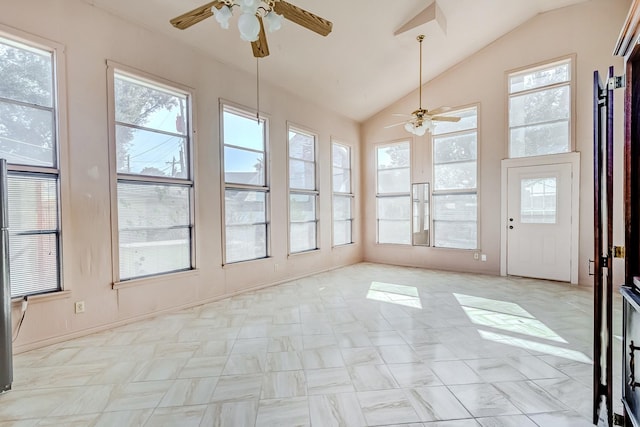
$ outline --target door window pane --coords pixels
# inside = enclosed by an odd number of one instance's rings
[[[521,179],[521,212],[520,221],[523,223],[543,223],[552,224],[556,223],[557,196],[556,189],[557,181],[556,177],[545,177],[547,178],[525,179]]]

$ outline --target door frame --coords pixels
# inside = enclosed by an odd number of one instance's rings
[[[580,183],[580,152],[570,152],[566,153],[540,156],[508,159],[502,159],[501,164],[501,238],[500,263],[500,276],[507,276],[507,245],[508,209],[508,168],[514,168],[560,164],[571,164],[571,255],[571,284],[578,284],[579,261],[579,205]]]

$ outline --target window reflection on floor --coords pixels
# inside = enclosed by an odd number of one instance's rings
[[[409,286],[378,282],[372,282],[367,295],[367,298],[373,300],[401,305],[418,309],[422,309],[422,305],[419,296],[417,288],[413,286]]]
[[[567,341],[524,309],[520,305],[510,302],[490,299],[468,295],[453,293],[464,311],[474,324],[534,338],[568,344]],[[565,348],[560,346],[518,337],[517,335],[510,335],[478,329],[479,334],[484,339],[542,353],[560,357],[584,363],[594,363],[586,354],[574,350]]]

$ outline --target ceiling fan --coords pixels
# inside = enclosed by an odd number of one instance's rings
[[[394,114],[394,116],[401,116],[410,117],[409,120],[387,126],[384,128],[389,128],[405,124],[404,125],[405,130],[418,136],[423,136],[428,131],[432,131],[434,127],[434,122],[441,121],[456,122],[460,121],[460,117],[438,115],[451,110],[451,107],[441,107],[431,110],[422,109],[422,43],[425,37],[424,35],[420,35],[416,38],[420,45],[419,78],[419,108],[409,115],[399,114]]]
[[[174,27],[183,30],[213,15],[223,28],[228,28],[233,9],[237,7],[242,11],[238,21],[238,28],[243,40],[251,42],[254,57],[259,58],[269,56],[269,51],[265,31],[265,24],[269,33],[280,29],[283,17],[322,36],[327,36],[332,30],[333,23],[283,0],[215,0],[174,18],[169,21]]]

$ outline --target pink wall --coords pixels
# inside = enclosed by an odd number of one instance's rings
[[[63,284],[66,292],[42,298],[32,298],[18,339],[14,346],[17,352],[106,328],[163,311],[197,304],[250,289],[357,262],[362,259],[362,244],[331,248],[331,137],[352,146],[355,163],[360,161],[359,124],[303,100],[281,88],[261,84],[261,111],[270,118],[271,202],[272,224],[272,258],[222,267],[221,230],[221,179],[219,137],[219,98],[250,107],[255,106],[255,76],[226,66],[177,41],[133,25],[79,0],[25,0],[18,2],[3,1],[0,23],[62,44],[66,53],[66,93],[68,104],[68,139],[61,159],[63,244]],[[196,270],[137,281],[116,290],[112,289],[110,198],[109,188],[112,178],[109,165],[107,107],[107,59],[153,74],[195,90]],[[312,130],[318,134],[320,173],[320,250],[302,255],[287,256],[287,121]],[[359,177],[357,173],[354,180],[356,197],[355,215],[359,217]],[[85,301],[86,313],[74,314],[74,301]],[[354,233],[355,242],[362,242],[358,227]],[[15,303],[14,320],[18,318],[19,303]]]
[[[366,121],[362,126],[363,154],[363,195],[365,260],[459,271],[500,274],[500,216],[501,160],[507,156],[506,108],[507,102],[505,72],[576,53],[576,86],[575,137],[576,151],[581,152],[580,205],[579,282],[585,284],[593,283],[587,272],[587,260],[593,258],[592,125],[592,73],[596,68],[605,74],[609,65],[615,65],[618,74],[623,72],[621,59],[611,55],[631,1],[593,0],[537,16],[423,86],[423,95],[428,109],[443,105],[454,107],[477,104],[479,109],[479,249],[488,256],[486,262],[473,260],[473,251],[376,244],[375,197],[375,159],[374,144],[411,137],[400,126],[388,129],[383,128],[394,121],[393,113],[413,111],[417,106],[418,94],[416,90]],[[622,143],[622,104],[623,92],[618,91],[615,105],[616,113],[616,217],[615,244],[624,245],[621,199],[622,177],[621,147]],[[428,136],[412,138],[413,149],[414,182],[431,181],[431,153]],[[616,283],[622,280],[623,263],[617,259],[614,266]]]

